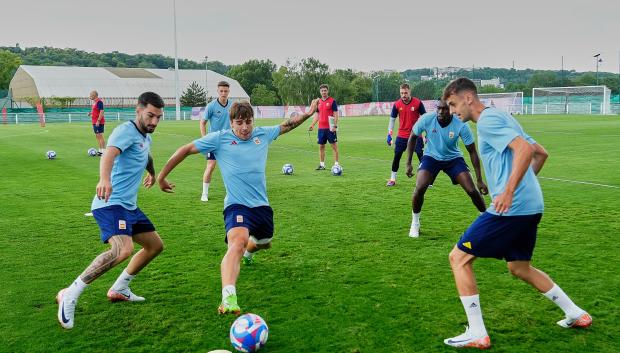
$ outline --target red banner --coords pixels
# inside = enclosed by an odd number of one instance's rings
[[[45,116],[44,112],[43,107],[40,101],[36,104],[36,107],[39,117],[41,127],[45,127]]]
[[[7,111],[6,107],[3,107],[2,110],[2,118],[3,124],[7,124]]]

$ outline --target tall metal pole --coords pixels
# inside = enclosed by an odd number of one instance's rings
[[[176,13],[176,0],[173,0],[173,5],[174,27],[174,44],[175,66],[175,94],[176,116],[176,121],[181,119],[180,109],[179,86],[179,70],[178,66],[177,45],[177,36]]]
[[[205,56],[205,99],[206,105],[208,102],[208,63],[208,56]]]
[[[564,77],[563,60],[563,55],[561,58],[561,86],[564,86]]]
[[[596,85],[600,84],[599,83],[599,76],[598,72],[599,68],[599,62],[603,60],[600,59],[600,55],[602,55],[600,53],[593,56],[595,58],[596,68]]]

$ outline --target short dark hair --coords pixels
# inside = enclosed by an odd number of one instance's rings
[[[239,119],[245,120],[253,117],[254,115],[252,107],[249,102],[245,101],[240,101],[242,102],[237,102],[233,103],[230,109],[229,114],[230,120]]]
[[[449,83],[444,89],[442,99],[446,100],[450,96],[454,94],[458,94],[464,91],[469,91],[473,93],[477,96],[477,88],[473,81],[465,77],[461,77],[454,80]]]
[[[405,89],[410,90],[410,85],[408,83],[404,83],[400,85],[400,89]]]
[[[162,98],[157,94],[153,92],[143,92],[138,98],[138,105],[145,107],[149,104],[159,109],[164,108],[165,104]]]
[[[328,90],[329,90],[329,86],[326,84],[321,84],[319,87],[319,89],[323,89],[324,88]]]
[[[217,85],[219,87],[230,87],[230,84],[226,81],[219,81]]]

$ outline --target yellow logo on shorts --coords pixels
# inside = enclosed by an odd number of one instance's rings
[[[466,242],[462,243],[463,246],[469,249],[472,249],[471,242]]]
[[[236,218],[236,222],[238,223],[242,223],[244,222],[243,217],[243,215],[237,215]]]
[[[118,228],[121,230],[126,230],[126,221],[124,220],[119,220]]]

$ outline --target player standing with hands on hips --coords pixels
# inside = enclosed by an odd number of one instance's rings
[[[339,167],[339,155],[337,141],[338,118],[339,118],[337,102],[333,98],[329,96],[329,88],[327,84],[323,84],[319,86],[321,97],[319,101],[317,114],[314,118],[308,130],[312,131],[317,122],[319,126],[317,143],[319,144],[320,156],[320,163],[316,170],[325,170],[325,144],[329,141],[334,153],[334,165]]]

